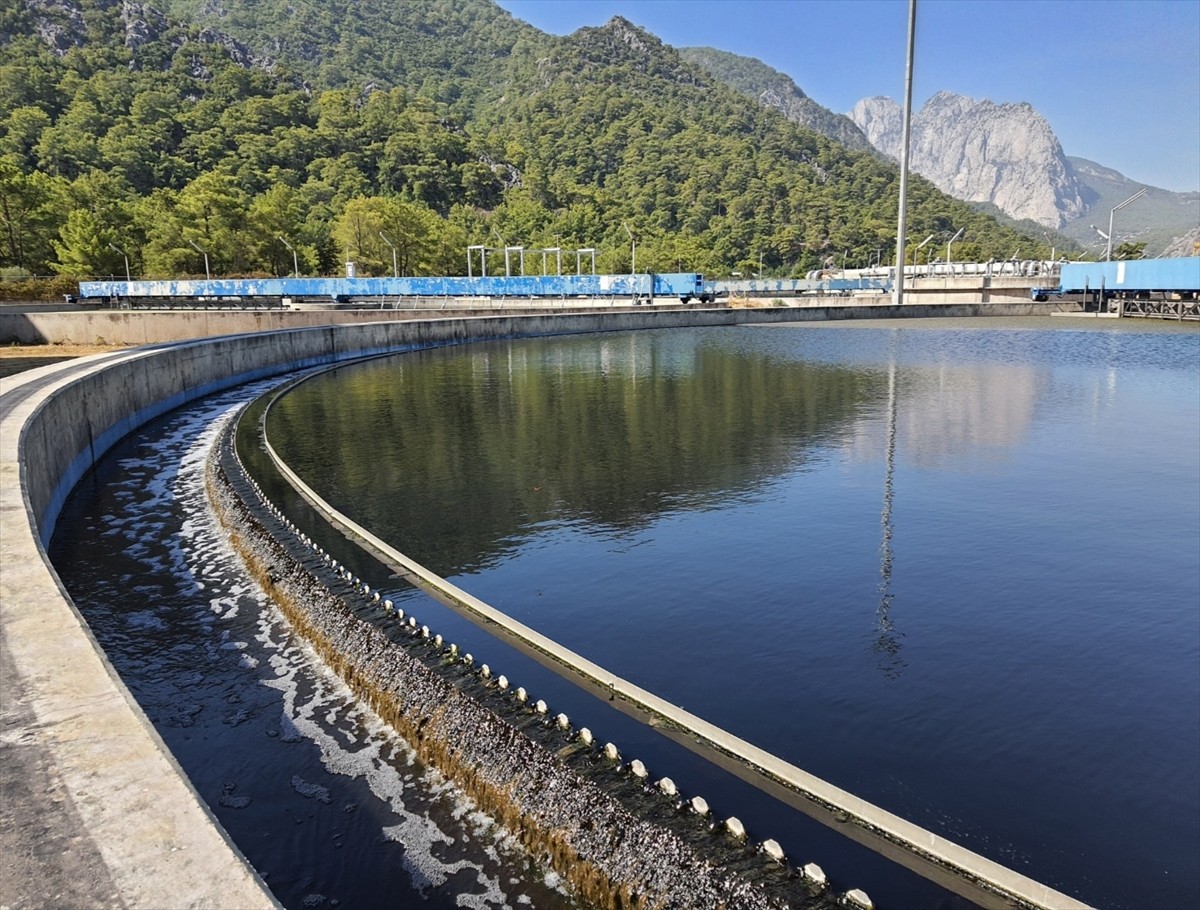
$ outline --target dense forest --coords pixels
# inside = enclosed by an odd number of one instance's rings
[[[898,178],[896,167],[800,127],[718,82],[653,36],[620,19],[561,38],[540,33],[486,0],[413,0],[405,2],[326,0],[167,0],[159,6],[103,0],[15,0],[0,11],[0,275],[125,276],[169,277],[219,275],[337,274],[348,257],[366,274],[464,274],[468,244],[597,249],[599,271],[628,272],[634,235],[639,270],[798,275],[827,263],[861,265],[893,258]],[[956,252],[964,258],[1002,258],[1041,244],[917,180],[910,182],[910,223],[913,240],[966,228]]]

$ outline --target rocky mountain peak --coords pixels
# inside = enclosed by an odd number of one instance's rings
[[[608,31],[618,40],[627,45],[633,50],[647,53],[650,49],[647,39],[655,40],[655,43],[661,44],[649,34],[636,26],[628,20],[620,16],[614,16],[602,27]]]
[[[949,194],[971,202],[991,203],[1014,219],[1028,219],[1056,230],[1081,215],[1087,208],[1084,192],[1049,123],[1027,103],[996,103],[943,91],[932,96],[913,117],[910,153],[911,168]],[[859,101],[849,116],[879,151],[899,159],[903,121],[902,110],[892,99],[875,97]]]
[[[851,120],[865,135],[872,146],[884,154],[897,159],[900,157],[900,146],[902,138],[903,113],[901,108],[891,97],[881,96],[860,99],[848,116]]]

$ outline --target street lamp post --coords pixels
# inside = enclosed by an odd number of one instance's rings
[[[965,231],[965,227],[959,229],[956,233],[951,236],[947,242],[946,253],[946,263],[948,267],[951,262],[951,247],[952,243],[961,238]]]
[[[128,255],[123,249],[116,247],[113,243],[108,243],[108,247],[123,256],[124,260],[127,284],[131,282],[131,276]]]
[[[1107,236],[1106,261],[1111,261],[1113,248],[1113,223],[1115,212],[1140,198],[1147,192],[1147,188],[1144,187],[1136,193],[1113,208],[1110,212],[1109,230]]]
[[[913,256],[913,263],[914,267],[918,266],[918,257],[919,251],[923,248],[932,240],[936,237],[936,234],[932,234],[927,237],[915,248]],[[917,272],[916,268],[914,268],[914,272]]]
[[[503,249],[505,253],[505,266],[506,276],[510,275],[508,251],[507,250],[507,243],[503,237],[499,233],[494,224],[491,228],[492,233],[499,239],[501,245],[500,249]]]
[[[1056,246],[1049,236],[1047,232],[1043,232],[1043,235],[1051,246],[1051,262],[1056,261]]]
[[[627,223],[622,222],[622,226],[628,235],[631,241],[631,275],[636,273],[636,241]]]
[[[293,246],[282,236],[276,237],[292,252],[294,265],[294,273],[295,277],[299,277],[298,261],[297,252]]]
[[[211,275],[209,265],[209,260],[207,251],[198,246],[194,241],[188,240],[187,242],[195,249],[203,254],[205,264],[206,280],[211,280]]]
[[[907,236],[907,192],[909,168],[912,109],[912,93],[916,20],[916,0],[909,0],[908,32],[907,39],[904,114],[903,119],[897,233],[897,252],[896,259],[898,264],[893,289],[893,303],[897,306],[903,305],[904,289],[904,267]]]
[[[396,247],[387,237],[382,231],[378,231],[379,235],[384,242],[391,248],[393,260],[393,277],[398,277],[398,268],[397,251]]]

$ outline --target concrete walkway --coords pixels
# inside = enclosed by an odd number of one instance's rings
[[[0,856],[0,907],[270,908],[278,905],[203,804],[95,642],[46,559],[21,482],[21,445],[24,425],[49,393],[103,360],[132,356],[118,353],[49,366],[0,380]]]

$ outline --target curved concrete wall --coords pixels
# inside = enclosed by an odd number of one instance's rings
[[[0,306],[0,343],[36,344],[97,343],[144,345],[219,335],[374,322],[384,319],[477,319],[485,316],[518,315],[512,312],[481,306],[471,312],[393,311],[367,308],[325,311],[271,310],[84,310],[45,312],[11,312]],[[980,302],[978,293],[975,300],[926,299],[933,295],[917,296],[897,309],[888,298],[790,298],[785,307],[777,307],[769,296],[758,301],[761,307],[750,316],[747,310],[714,310],[732,321],[787,321],[890,317],[1047,315],[1053,312],[1078,309],[1077,305],[1061,302],[1037,304],[1027,299],[1004,302]],[[583,311],[557,308],[540,312],[557,320]],[[701,311],[693,309],[686,324],[710,324],[697,322]],[[649,308],[625,309],[607,314],[642,313]],[[680,308],[654,307],[659,316]]]

